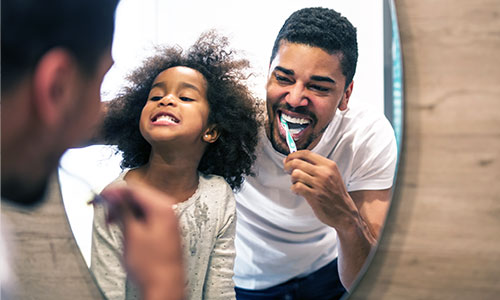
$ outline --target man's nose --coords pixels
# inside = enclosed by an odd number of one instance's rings
[[[308,100],[306,93],[307,91],[304,85],[298,83],[296,84],[290,88],[289,92],[286,98],[286,102],[292,107],[296,107],[307,106],[309,101]]]

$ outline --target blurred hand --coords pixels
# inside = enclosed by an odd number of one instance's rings
[[[173,203],[168,195],[151,188],[140,186],[129,185],[127,186],[116,186],[105,189],[101,194],[102,200],[108,205],[108,221],[117,223],[122,226],[124,235],[124,262],[130,276],[138,285],[142,291],[144,299],[183,299],[185,283],[184,271],[180,236],[177,218],[172,208]]]

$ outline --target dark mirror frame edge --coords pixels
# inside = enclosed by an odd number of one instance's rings
[[[402,153],[404,149],[404,96],[403,59],[402,55],[399,28],[394,0],[383,0],[383,25],[384,49],[384,113],[394,129],[397,145],[398,156],[394,179],[391,203],[386,218],[386,223],[392,210],[394,210],[394,198],[397,193],[399,182],[401,175]],[[348,300],[352,294],[356,300],[356,290],[363,279],[371,263],[385,232],[385,224],[379,238],[379,243],[371,252],[357,278],[350,293],[343,296],[340,300]]]

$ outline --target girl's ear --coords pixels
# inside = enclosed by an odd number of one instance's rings
[[[203,136],[203,141],[207,142],[208,143],[214,143],[218,138],[220,134],[218,129],[216,125],[210,125],[205,131],[204,135]]]

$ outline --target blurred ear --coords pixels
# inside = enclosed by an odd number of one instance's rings
[[[49,126],[57,126],[65,116],[68,107],[74,104],[76,94],[78,73],[78,67],[73,57],[68,51],[61,48],[55,48],[43,55],[34,71],[33,78],[34,89],[32,98],[34,102],[33,104],[41,122]]]
[[[351,81],[351,82],[344,92],[343,97],[338,106],[339,110],[343,111],[347,109],[349,100],[352,93],[353,87],[353,81]]]
[[[205,131],[204,135],[203,136],[203,140],[208,143],[214,143],[218,138],[220,134],[218,129],[216,125],[210,125]]]

